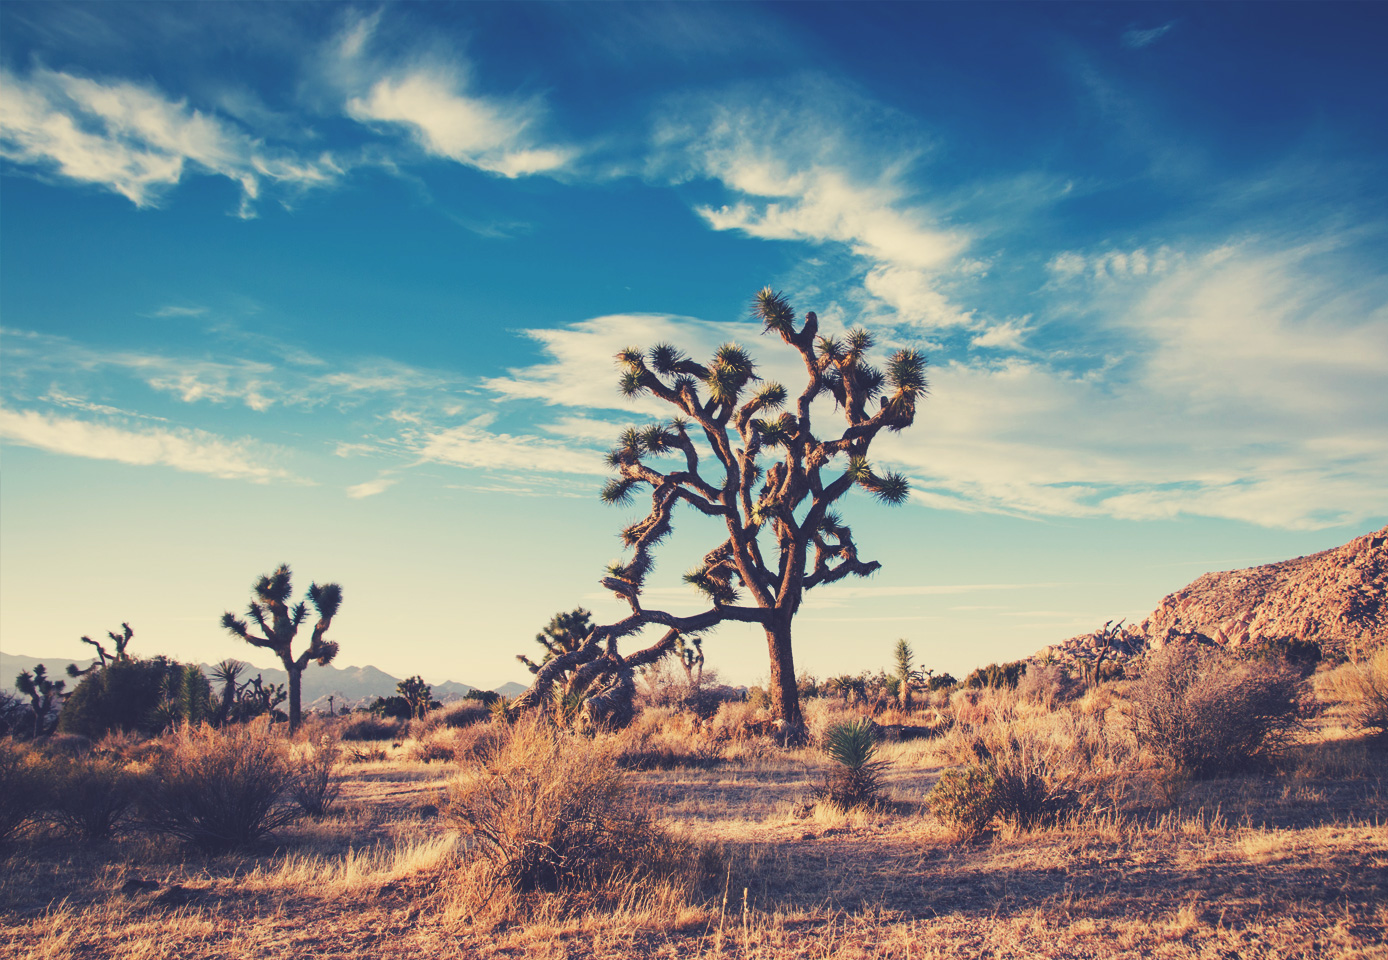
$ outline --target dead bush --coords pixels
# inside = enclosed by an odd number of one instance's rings
[[[1033,664],[1019,680],[1016,689],[1019,698],[1040,703],[1051,709],[1072,699],[1082,692],[1083,687],[1060,663],[1051,664]]]
[[[398,739],[406,732],[406,723],[402,720],[386,718],[370,714],[355,714],[343,724],[341,730],[341,739],[347,741],[373,741]]]
[[[723,761],[713,743],[702,736],[697,716],[670,708],[648,707],[640,712],[633,723],[616,735],[616,762],[621,768],[641,770],[688,768],[708,768]]]
[[[131,818],[140,786],[140,778],[117,759],[100,755],[79,758],[54,760],[49,765],[51,793],[48,816],[68,835],[85,842],[99,842],[111,838],[122,824]]]
[[[497,882],[515,891],[592,891],[608,885],[629,886],[634,879],[656,879],[676,868],[686,851],[637,812],[633,790],[618,765],[612,743],[597,743],[558,731],[531,717],[507,729],[482,766],[466,768],[450,786],[448,816],[476,845],[477,852],[489,865]]]
[[[35,752],[10,743],[0,742],[0,842],[7,841],[26,824],[35,819],[50,801],[52,795],[46,761]]]
[[[153,828],[211,853],[250,845],[300,816],[300,810],[287,796],[295,778],[285,755],[285,742],[275,737],[263,720],[219,730],[185,725],[169,737],[165,751],[153,760],[143,805],[144,820]]]
[[[1296,724],[1296,691],[1299,675],[1284,665],[1238,659],[1231,655],[1193,646],[1174,644],[1148,655],[1141,677],[1130,688],[1135,736],[1165,765],[1198,779],[1266,763],[1287,738]]]
[[[290,794],[303,812],[314,819],[322,819],[341,792],[341,779],[337,772],[342,753],[339,741],[332,734],[326,733],[318,738],[316,742],[305,746],[294,760],[290,788]]]
[[[987,751],[982,764],[992,774],[996,811],[1003,820],[1019,828],[1028,830],[1053,824],[1079,807],[1081,795],[1077,789],[1078,773],[1058,747],[1030,737],[1009,735],[1006,740]]]
[[[1348,719],[1359,728],[1388,738],[1388,644],[1370,657],[1356,663],[1347,663],[1317,677],[1315,681],[1316,694],[1323,701],[1341,706],[1348,715]]]

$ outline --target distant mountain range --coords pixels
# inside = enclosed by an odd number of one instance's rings
[[[333,707],[348,706],[353,707],[368,704],[378,697],[394,695],[400,679],[371,666],[323,667],[313,665],[303,674],[302,695],[305,708],[327,710],[329,696],[333,697]],[[52,657],[37,658],[23,655],[0,652],[0,681],[6,689],[14,690],[14,680],[20,672],[33,669],[37,664],[45,664],[49,676],[68,679],[68,689],[72,689],[76,682],[66,677],[67,665],[75,663],[80,670],[92,664],[92,659],[76,661]],[[460,699],[475,688],[462,682],[448,681],[431,685],[434,697],[442,701]],[[259,674],[266,683],[287,683],[287,674],[281,669],[263,668],[248,666],[241,676],[242,682]],[[522,684],[510,682],[494,690],[505,697],[514,697],[527,688]],[[211,676],[213,665],[200,664],[205,675]]]

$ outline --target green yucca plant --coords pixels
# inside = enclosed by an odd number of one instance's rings
[[[822,750],[838,766],[827,775],[819,791],[819,797],[843,808],[869,806],[879,802],[884,763],[876,759],[876,745],[873,735],[873,723],[868,717],[831,725],[824,735]]]

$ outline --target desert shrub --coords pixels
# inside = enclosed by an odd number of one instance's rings
[[[712,767],[723,759],[710,742],[700,736],[695,716],[668,708],[647,708],[640,713],[631,724],[614,738],[616,752],[615,761],[620,768],[641,770]]]
[[[1080,794],[1075,788],[1075,773],[1057,748],[1026,736],[1009,735],[1002,743],[987,752],[982,765],[993,778],[994,803],[998,816],[1015,826],[1026,829],[1052,824],[1080,805]]]
[[[36,753],[13,744],[0,742],[0,843],[9,840],[20,828],[37,817],[50,801],[51,793],[46,761]]]
[[[958,685],[958,681],[951,674],[947,673],[935,674],[930,676],[927,681],[927,690],[932,692],[943,690],[949,690]]]
[[[1016,689],[1019,697],[1041,703],[1049,708],[1072,699],[1081,691],[1082,687],[1061,664],[1034,664],[1019,678]]]
[[[368,713],[359,713],[354,715],[343,724],[341,730],[341,739],[348,741],[394,740],[402,736],[407,728],[403,720],[389,719]]]
[[[826,735],[833,727],[860,718],[860,711],[847,705],[845,701],[836,697],[806,701],[802,706],[802,716],[809,742],[822,748],[825,742]]]
[[[408,735],[420,741],[441,728],[458,729],[489,720],[491,716],[491,710],[489,706],[477,700],[462,699],[430,711],[423,717],[410,721],[408,725]]]
[[[750,698],[745,702],[730,702],[721,704],[706,726],[708,734],[715,740],[721,742],[742,740],[762,735],[765,731],[769,714],[764,706],[759,706]]]
[[[442,762],[452,762],[457,755],[453,740],[453,731],[441,728],[410,741],[406,754],[409,759],[423,763]]]
[[[441,724],[449,728],[458,729],[487,721],[491,717],[490,707],[493,701],[484,701],[480,699],[463,699],[448,705],[439,710],[432,712],[430,716],[438,716]]]
[[[982,766],[972,765],[944,771],[927,798],[927,804],[934,815],[951,829],[960,840],[972,840],[984,832],[997,814],[996,783],[993,774]]]
[[[835,765],[826,776],[818,792],[819,797],[844,809],[873,805],[880,801],[882,762],[875,759],[876,747],[873,738],[873,722],[867,718],[834,724],[824,734],[823,751]]]
[[[633,789],[616,763],[611,743],[598,743],[558,731],[533,718],[525,718],[505,730],[484,764],[468,767],[450,785],[447,814],[474,843],[499,882],[516,891],[563,891],[595,888],[618,877],[629,879],[656,874],[669,865],[677,845],[637,812]]]
[[[121,825],[131,817],[140,786],[139,777],[118,760],[108,756],[94,755],[89,757],[53,760],[50,765],[51,800],[48,806],[48,816],[68,835],[85,842],[99,842],[111,838]]]
[[[201,687],[207,686],[204,678],[200,686],[188,673],[189,668],[163,657],[114,661],[84,677],[64,702],[58,721],[58,732],[85,736],[94,741],[114,730],[136,732],[146,736],[158,735],[176,711],[177,703],[170,703],[170,691],[181,695],[187,685],[194,710],[205,710]],[[202,675],[195,666],[190,669]]]
[[[1006,687],[1011,688],[1016,687],[1021,677],[1027,672],[1028,662],[1023,660],[1004,664],[992,664],[976,669],[967,676],[963,682],[963,686],[976,689],[985,687],[992,688]]]
[[[185,724],[169,737],[166,750],[153,760],[142,806],[145,820],[150,826],[208,852],[218,852],[250,845],[300,816],[299,808],[288,799],[295,778],[285,755],[285,743],[274,736],[262,720],[218,731],[206,726],[197,729]]]
[[[341,792],[341,780],[337,771],[342,752],[339,741],[330,734],[324,734],[314,742],[303,747],[293,763],[289,790],[293,799],[305,814],[316,819],[322,819]]]
[[[493,704],[502,699],[501,695],[493,691],[477,689],[472,689],[462,698],[466,701],[480,702],[484,707],[491,707]]]
[[[355,763],[381,762],[387,760],[389,755],[385,749],[378,747],[353,747],[346,752],[350,762]]]
[[[1322,651],[1319,643],[1293,638],[1281,638],[1277,639],[1265,639],[1247,651],[1246,655],[1251,658],[1276,664],[1285,663],[1297,670],[1303,677],[1309,676],[1323,659]]]
[[[1135,732],[1140,743],[1151,750],[1163,764],[1194,778],[1203,778],[1265,762],[1296,725],[1296,689],[1300,676],[1286,666],[1246,660],[1200,648],[1174,644],[1148,655],[1141,678],[1130,687]]]
[[[1388,646],[1384,646],[1372,656],[1358,663],[1347,663],[1317,677],[1315,682],[1316,694],[1321,700],[1343,706],[1351,722],[1363,729],[1388,738]]]

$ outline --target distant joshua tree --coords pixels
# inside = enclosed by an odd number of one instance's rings
[[[115,653],[111,655],[101,643],[86,636],[81,637],[81,642],[91,645],[96,648],[99,659],[84,670],[77,668],[76,664],[68,664],[67,673],[72,678],[81,677],[99,668],[104,670],[110,663],[125,662],[130,659],[126,653],[126,648],[133,637],[133,631],[128,623],[122,623],[123,633],[119,634],[113,631],[108,631],[108,636],[115,645]]]
[[[338,644],[324,638],[342,602],[342,590],[338,584],[311,585],[306,598],[319,614],[308,648],[296,657],[292,652],[292,644],[308,613],[305,601],[289,607],[288,602],[292,595],[291,572],[288,565],[281,565],[272,573],[262,577],[252,586],[255,597],[248,606],[248,617],[262,630],[260,635],[251,633],[247,623],[226,611],[221,620],[222,626],[234,635],[253,645],[269,649],[279,657],[288,675],[289,722],[291,731],[297,729],[301,721],[301,678],[310,661],[326,667],[338,653]]]
[[[33,718],[33,737],[37,739],[47,735],[50,731],[48,718],[56,703],[61,701],[66,684],[64,680],[52,680],[48,678],[45,664],[35,665],[32,675],[27,669],[16,677],[16,688],[30,699]]]
[[[780,384],[760,381],[748,352],[732,342],[719,347],[708,364],[697,363],[669,344],[619,351],[620,391],[630,398],[650,395],[675,407],[679,414],[667,422],[624,431],[606,461],[617,474],[603,487],[602,500],[623,505],[642,484],[651,489],[651,512],[621,532],[632,558],[612,566],[601,583],[632,610],[621,622],[591,628],[581,644],[541,664],[531,688],[518,700],[521,707],[543,702],[558,679],[581,667],[592,675],[582,712],[593,722],[623,725],[632,717],[633,671],[672,652],[678,639],[730,620],[761,625],[769,644],[771,709],[795,731],[802,727],[792,650],[791,624],[806,591],[851,576],[869,576],[881,565],[860,559],[849,528],[831,508],[855,485],[890,505],[903,502],[909,494],[907,479],[895,473],[876,473],[867,459],[869,445],[882,430],[898,431],[910,426],[927,388],[924,356],[911,349],[896,350],[883,373],[866,361],[874,339],[865,329],[850,330],[843,339],[819,335],[819,320],[811,311],[799,327],[789,301],[768,287],[754,298],[753,315],[802,357],[807,382],[796,399]],[[690,617],[645,607],[641,596],[655,546],[671,533],[673,512],[679,503],[719,522],[726,530],[684,579],[707,596],[712,608]],[[847,422],[842,434],[822,440],[811,431],[811,405],[820,397],[832,400]],[[652,625],[667,628],[658,641],[645,649],[621,653],[618,642]],[[672,455],[676,463],[661,471],[648,461]],[[842,470],[824,475],[837,457]]]

